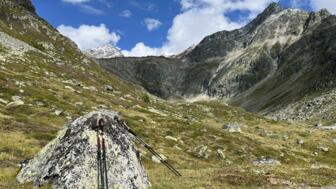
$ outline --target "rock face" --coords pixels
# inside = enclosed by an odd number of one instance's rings
[[[2,0],[0,3],[0,8],[2,4],[3,5],[9,6],[7,5],[16,6],[21,6],[25,8],[27,10],[33,13],[35,13],[35,9],[33,5],[31,0]]]
[[[84,51],[84,53],[93,58],[97,58],[98,59],[118,57],[123,57],[123,55],[119,48],[116,47],[111,44],[107,44],[103,45],[91,50]]]
[[[17,177],[17,180],[22,183],[29,182],[34,182],[38,187],[48,182],[55,188],[97,188],[98,181],[97,158],[97,138],[96,131],[92,129],[92,124],[96,123],[97,119],[103,118],[105,121],[105,138],[107,146],[107,162],[108,182],[110,188],[124,188],[129,189],[146,188],[150,186],[146,173],[140,161],[140,156],[133,143],[133,139],[129,133],[119,127],[121,123],[119,116],[115,112],[103,111],[92,112],[84,116],[79,118],[67,125],[65,129],[60,132],[58,137],[51,142],[45,147],[41,151],[35,158],[29,161],[27,165],[23,167]]]
[[[294,103],[308,96],[315,97],[336,88],[335,66],[336,38],[333,34],[336,30],[336,17],[325,10],[310,13],[297,9],[287,9],[280,7],[277,3],[272,3],[250,23],[239,29],[231,31],[220,31],[204,38],[199,44],[178,56],[168,58],[162,57],[120,58],[97,60],[103,67],[126,80],[141,85],[155,95],[165,98],[176,98],[193,99],[202,96],[224,100],[229,104],[242,107],[251,112],[257,112],[281,119],[288,119],[287,111],[291,118],[306,119],[299,116],[293,116],[291,112]],[[304,101],[294,106],[300,108]],[[312,117],[317,115],[309,113],[306,117]],[[306,111],[301,113],[304,117]]]

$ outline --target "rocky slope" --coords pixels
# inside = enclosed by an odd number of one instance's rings
[[[324,10],[314,13],[310,13],[296,9],[285,9],[274,3],[250,23],[239,30],[218,32],[205,38],[194,48],[181,56],[170,58],[151,57],[143,58],[124,58],[105,60],[97,60],[103,67],[125,79],[142,86],[152,93],[164,98],[183,98],[192,99],[202,95],[211,98],[222,99],[230,104],[242,107],[253,112],[257,112],[267,115],[273,115],[305,97],[320,94],[334,88],[333,66],[335,62],[334,36],[332,35],[336,22],[336,17]],[[311,115],[305,118],[312,118],[318,115]],[[285,114],[277,117],[286,118]],[[123,63],[122,69],[118,67]]]
[[[92,58],[102,59],[107,58],[119,57],[123,57],[123,55],[120,49],[116,47],[111,44],[106,44],[101,46],[100,46],[94,49],[84,51],[84,55],[85,54]]]
[[[16,177],[20,170],[18,166],[22,160],[33,158],[40,150],[57,136],[63,125],[77,117],[83,116],[92,111],[104,109],[117,111],[135,132],[167,158],[182,174],[183,178],[177,178],[165,168],[157,164],[157,160],[140,148],[141,159],[153,188],[303,188],[329,186],[335,186],[335,136],[333,127],[316,127],[304,124],[291,124],[286,122],[276,121],[243,111],[242,109],[228,106],[220,101],[196,102],[195,103],[166,101],[149,94],[142,88],[124,81],[103,69],[83,55],[72,41],[61,35],[45,21],[36,15],[29,6],[31,1],[13,1],[5,0],[0,2],[0,140],[0,188],[34,188],[32,183],[21,184],[16,181]],[[154,88],[159,83],[151,82],[151,78],[146,70],[151,68],[155,71],[163,69],[158,64],[166,60],[166,68],[172,73],[168,75],[152,75],[155,80],[160,81],[169,78],[160,89],[170,89],[172,93],[187,94],[175,89],[174,82],[180,83],[181,78],[172,75],[173,71],[184,70],[197,65],[186,59],[186,63],[179,59],[174,59],[176,68],[168,63],[172,60],[162,57],[138,59],[153,66],[143,69],[132,63],[134,71],[129,71],[130,79],[136,76],[135,71],[146,76],[146,80],[139,78],[139,83],[149,81],[147,85]],[[120,57],[111,60],[118,60],[126,67],[132,65]],[[129,62],[135,62],[136,58],[124,58]],[[177,72],[182,77],[185,72]],[[200,67],[200,74],[204,69]],[[44,188],[48,188],[47,182]],[[333,98],[331,94],[328,98]]]

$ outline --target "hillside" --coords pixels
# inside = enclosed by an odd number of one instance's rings
[[[304,124],[295,124],[271,120],[245,111],[239,108],[229,106],[219,101],[196,102],[196,103],[166,101],[150,94],[139,86],[123,80],[107,71],[81,53],[74,43],[62,35],[44,20],[37,15],[29,0],[3,0],[0,4],[0,142],[0,188],[32,188],[34,184],[20,185],[15,178],[19,170],[18,164],[23,160],[33,158],[43,146],[53,139],[66,123],[93,110],[102,109],[118,111],[128,124],[134,130],[160,153],[164,154],[181,173],[183,177],[177,178],[161,165],[154,162],[151,155],[140,147],[142,160],[149,175],[153,188],[273,188],[288,188],[330,186],[336,185],[335,164],[336,151],[334,133],[322,127],[315,127]],[[169,68],[170,59],[156,57],[152,58],[135,59],[146,62],[150,59],[156,67],[149,67],[154,71],[163,69],[158,64],[162,62]],[[159,81],[167,77],[174,82],[179,82],[177,77],[152,74],[154,79]],[[129,70],[129,82],[139,75]],[[147,71],[135,66],[135,70],[146,75]],[[128,60],[132,62],[134,58],[118,58],[110,60]],[[159,85],[169,89],[171,83],[167,82]],[[148,86],[153,87],[158,83],[148,81]],[[177,68],[170,68],[172,73]],[[172,92],[179,92],[172,87]],[[181,64],[176,60],[176,66]]]
[[[189,52],[170,58],[151,57],[143,58],[123,58],[95,60],[104,67],[122,78],[142,86],[153,94],[168,99],[196,99],[202,96],[206,96],[224,101],[232,105],[241,107],[251,112],[255,112],[270,116],[276,119],[280,119],[300,121],[310,120],[312,123],[321,121],[330,124],[334,119],[335,107],[328,104],[331,97],[323,98],[321,103],[307,107],[310,102],[314,101],[326,92],[334,94],[335,84],[334,79],[335,51],[335,35],[336,17],[325,10],[310,13],[296,9],[284,9],[274,2],[247,25],[238,30],[218,32],[205,38]],[[325,118],[320,120],[322,114]]]

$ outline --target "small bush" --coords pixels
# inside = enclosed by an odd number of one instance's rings
[[[150,103],[150,98],[147,94],[142,97],[142,98],[145,103]]]

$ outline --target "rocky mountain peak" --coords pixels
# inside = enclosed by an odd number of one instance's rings
[[[316,12],[311,12],[309,15],[309,17],[305,25],[305,29],[312,28],[320,24],[322,21],[323,20],[328,17],[332,15],[327,9],[321,9],[320,11]]]
[[[284,9],[282,6],[277,3],[274,2],[270,4],[264,11],[264,13],[269,13],[278,12]]]
[[[119,57],[123,57],[123,55],[120,49],[117,47],[109,43],[106,44],[101,46],[100,46],[94,49],[84,51],[84,53],[88,55],[89,57],[96,58],[108,58]]]
[[[284,10],[285,9],[278,4],[276,3],[272,3],[261,13],[251,22],[245,27],[251,30],[253,30],[267,19],[272,15],[276,14]]]
[[[325,9],[321,9],[318,13],[322,18],[326,18],[332,15],[328,10],[324,8]]]

